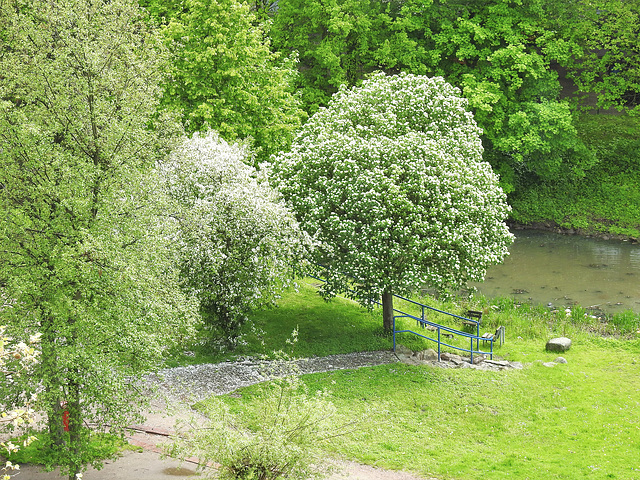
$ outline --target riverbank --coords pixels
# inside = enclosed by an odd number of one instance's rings
[[[512,208],[510,219],[516,224],[542,229],[551,229],[559,233],[574,233],[602,238],[608,238],[640,240],[640,118],[621,115],[581,115],[576,124],[580,136],[594,156],[591,163],[583,170],[569,168],[552,179],[537,178],[533,175],[521,177],[520,182],[508,195],[508,201]]]
[[[484,282],[468,284],[482,294],[490,298],[507,297],[516,302],[527,302],[551,309],[572,310],[581,307],[589,316],[609,316],[630,311],[640,314],[640,244],[611,238],[605,239],[580,235],[568,235],[549,229],[512,229],[516,239],[509,249],[510,255],[506,257],[503,263],[489,267]]]
[[[522,223],[510,220],[506,222],[511,231],[526,230],[533,230],[542,231],[566,235],[577,235],[590,238],[598,238],[604,240],[609,240],[628,241],[634,244],[640,243],[640,236],[634,236],[623,234],[617,234],[586,228],[574,228],[561,225],[551,220],[526,223]]]

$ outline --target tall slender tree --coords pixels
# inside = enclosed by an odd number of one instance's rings
[[[188,337],[197,309],[181,292],[173,265],[171,242],[174,225],[164,217],[164,203],[154,179],[154,166],[166,155],[177,132],[172,122],[156,116],[162,69],[167,56],[159,40],[147,27],[134,0],[18,0],[0,3],[0,206],[0,278],[5,297],[13,300],[13,307],[0,312],[11,328],[41,335],[42,361],[36,365],[27,385],[13,385],[29,392],[40,388],[39,406],[44,412],[54,459],[72,479],[85,467],[89,422],[116,431],[140,413],[133,399],[139,392],[131,380],[137,373],[155,367],[177,337]],[[68,411],[68,425],[63,424],[63,411]]]

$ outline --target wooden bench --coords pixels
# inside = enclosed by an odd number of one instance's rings
[[[484,343],[491,342],[491,341],[495,342],[499,341],[501,346],[504,342],[505,330],[505,326],[499,326],[495,333],[490,333],[488,332],[483,334],[481,338]]]
[[[466,319],[463,319],[462,322],[463,328],[465,327],[476,328],[481,322],[482,316],[482,312],[478,311],[468,310],[466,313]]]

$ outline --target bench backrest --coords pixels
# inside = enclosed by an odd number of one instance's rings
[[[470,319],[475,319],[479,322],[477,323],[481,323],[482,316],[482,312],[478,311],[469,310],[466,312],[466,316]]]

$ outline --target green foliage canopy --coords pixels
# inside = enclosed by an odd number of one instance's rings
[[[606,109],[613,108],[630,111],[633,115],[640,113],[640,43],[638,39],[640,35],[640,6],[638,2],[619,0],[605,0],[595,4],[587,2],[554,3],[554,22],[570,47],[569,54],[560,61],[567,68],[569,77],[577,84],[579,96],[596,93],[596,107]]]
[[[164,29],[172,54],[171,78],[165,83],[163,104],[184,114],[185,127],[189,132],[202,131],[212,127],[228,142],[249,138],[259,160],[288,147],[294,131],[306,115],[301,109],[299,100],[293,91],[293,81],[296,75],[295,56],[271,52],[265,24],[260,25],[255,13],[249,10],[249,6],[237,0],[187,0],[185,12],[174,17]]]
[[[381,69],[389,73],[402,72],[443,76],[448,82],[461,88],[483,131],[483,138],[489,161],[501,173],[503,187],[510,192],[525,178],[553,180],[569,175],[582,176],[595,160],[578,137],[568,102],[559,99],[560,85],[553,63],[569,55],[569,44],[550,27],[547,19],[548,9],[545,0],[494,0],[490,2],[444,2],[429,0],[416,0],[380,2],[372,1],[357,2],[348,0],[317,1],[283,0],[275,17],[272,33],[274,47],[284,52],[295,50],[300,54],[301,81],[306,108],[311,112],[324,105],[340,84],[357,85],[368,72]]]

